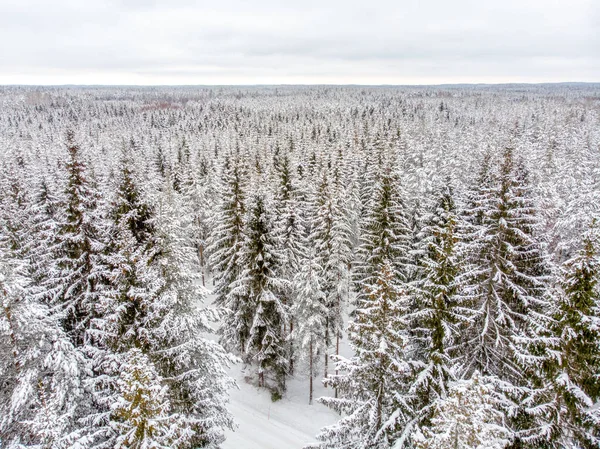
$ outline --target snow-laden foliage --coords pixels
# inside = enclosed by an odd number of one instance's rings
[[[413,310],[407,316],[411,326],[414,351],[411,355],[414,373],[410,391],[418,397],[419,423],[428,423],[432,416],[434,404],[446,397],[449,383],[457,377],[456,368],[462,334],[468,327],[473,313],[462,295],[461,278],[463,273],[461,257],[459,249],[461,223],[455,204],[451,185],[449,180],[445,186],[436,188],[436,199],[430,211],[425,215],[423,229],[418,236],[419,250],[418,279],[411,284]]]
[[[309,404],[313,399],[313,383],[319,364],[319,357],[325,349],[325,329],[328,312],[325,301],[326,297],[321,288],[322,267],[317,262],[314,248],[310,247],[307,258],[301,259],[302,267],[294,280],[295,302],[292,312],[297,325],[289,337],[297,342],[301,361],[308,365],[309,383]]]
[[[456,434],[469,440],[464,447],[478,447],[473,425],[491,432],[487,442],[515,448],[598,446],[597,298],[595,237],[581,237],[600,208],[600,122],[598,85],[387,87],[284,87],[146,88],[0,87],[0,236],[4,291],[0,348],[1,446],[112,448],[123,446],[191,448],[219,446],[233,422],[227,410],[228,363],[241,355],[247,380],[271,389],[273,400],[284,394],[289,375],[308,376],[308,387],[322,375],[333,397],[322,401],[340,413],[340,422],[321,432],[321,447],[442,447],[455,424],[449,411],[460,403],[466,429]],[[149,399],[133,407],[138,396]]]
[[[405,356],[409,342],[405,323],[403,319],[407,312],[408,300],[406,293],[400,288],[391,264],[384,261],[370,291],[360,303],[353,322],[349,324],[349,338],[356,355],[350,359],[338,358],[336,368],[344,373],[328,377],[325,381],[339,392],[341,397],[335,398],[321,398],[320,402],[345,415],[337,424],[324,428],[317,437],[322,443],[314,447],[327,448],[349,447],[357,449],[366,447],[387,448],[397,439],[406,439],[414,420],[413,399],[406,387],[411,370]]]
[[[502,411],[504,399],[498,394],[496,385],[499,381],[491,377],[482,376],[476,370],[470,378],[451,383],[446,396],[435,401],[433,405],[434,410],[430,426],[426,426],[419,429],[413,434],[413,442],[415,449],[444,449],[448,448],[463,449],[503,449],[510,443],[511,433],[505,422],[505,417]]]
[[[546,351],[547,357],[543,364],[542,373],[549,381],[540,385],[541,405],[544,421],[542,438],[557,448],[574,444],[583,447],[598,447],[600,443],[600,410],[598,406],[600,394],[600,234],[596,221],[583,236],[580,250],[570,259],[564,263],[553,297],[552,314],[552,322]]]
[[[546,306],[544,301],[548,270],[542,245],[537,234],[537,219],[533,199],[530,194],[524,169],[515,161],[512,149],[508,148],[503,153],[498,173],[493,173],[488,185],[481,188],[476,207],[469,210],[472,231],[469,251],[471,256],[471,279],[467,281],[467,291],[476,313],[473,325],[469,329],[470,339],[464,351],[466,372],[476,369],[487,375],[496,375],[507,381],[519,381],[524,374],[522,365],[526,357],[517,341],[517,337],[535,337],[534,331],[539,313],[543,313]]]
[[[88,360],[80,350],[74,346],[61,326],[60,316],[52,313],[48,306],[38,300],[31,290],[32,282],[23,274],[28,268],[3,253],[0,262],[0,288],[1,304],[0,329],[0,440],[3,448],[34,447],[70,448],[77,437],[77,420],[88,409],[84,384],[90,373]]]

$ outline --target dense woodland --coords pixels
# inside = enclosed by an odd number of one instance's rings
[[[0,87],[0,448],[216,448],[235,423],[227,408],[228,390],[236,384],[226,373],[231,362],[247,365],[247,381],[270,391],[274,401],[286,395],[286,381],[299,372],[308,373],[308,401],[313,401],[313,382],[325,382],[331,397],[314,398],[340,413],[337,424],[323,428],[313,447],[322,449],[545,448],[600,448],[600,85],[537,86],[359,87],[136,88]],[[353,356],[339,356],[340,339],[348,339]]]

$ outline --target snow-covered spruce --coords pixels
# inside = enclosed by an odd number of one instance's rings
[[[342,414],[342,418],[334,425],[323,428],[317,437],[322,443],[310,446],[323,449],[344,447],[356,449],[365,448],[388,448],[397,441],[407,441],[415,422],[414,397],[407,389],[411,368],[406,358],[409,343],[405,319],[408,303],[408,295],[399,285],[392,265],[384,261],[369,293],[360,302],[354,320],[349,325],[349,337],[355,356],[349,359],[337,357],[336,366],[342,373],[325,378],[326,384],[336,389],[340,396],[336,398],[329,397],[319,398],[320,402]]]

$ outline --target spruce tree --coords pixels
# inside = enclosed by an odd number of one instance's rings
[[[196,252],[188,239],[187,222],[176,212],[181,209],[180,198],[167,182],[157,215],[157,231],[156,256],[151,265],[144,282],[153,301],[148,305],[149,315],[148,324],[145,330],[149,343],[148,355],[168,388],[167,392],[171,413],[179,416],[179,442],[173,446],[179,449],[190,449],[221,444],[224,439],[224,430],[233,428],[233,419],[227,408],[229,389],[235,384],[226,373],[229,364],[236,359],[226,352],[222,346],[211,338],[214,333],[213,326],[225,317],[221,310],[206,307],[207,290],[201,285]]]
[[[239,258],[244,241],[244,232],[246,211],[244,186],[245,180],[245,173],[241,162],[237,158],[229,157],[225,161],[222,172],[222,182],[220,203],[217,213],[213,216],[209,247],[210,261],[215,271],[213,281],[215,285],[216,303],[234,309],[238,306],[234,304],[228,304],[228,299],[233,283],[240,275],[242,269]]]
[[[472,238],[468,248],[473,264],[470,268],[467,290],[475,315],[468,341],[463,351],[466,373],[477,370],[486,375],[496,375],[505,380],[519,385],[524,379],[522,362],[527,358],[527,352],[519,341],[523,339],[534,338],[537,325],[536,318],[542,317],[546,306],[545,291],[548,279],[548,270],[543,246],[537,235],[538,220],[536,216],[536,210],[523,169],[514,159],[513,149],[505,150],[499,172],[491,187],[482,189],[475,204],[486,205],[482,210],[477,206],[471,210],[470,216],[475,226],[476,234]]]
[[[294,306],[295,295],[292,286],[292,281],[301,268],[300,264],[306,250],[306,228],[305,217],[299,193],[299,187],[293,176],[293,172],[289,158],[286,154],[277,165],[278,173],[278,187],[275,198],[275,226],[278,240],[279,250],[283,258],[279,270],[282,277],[289,281],[290,288],[286,291],[282,292],[285,305],[291,310]],[[291,375],[294,371],[294,339],[289,340],[289,354],[290,358],[289,369]],[[290,318],[289,327],[290,334],[294,331],[295,315],[291,314]]]
[[[47,288],[51,297],[49,302],[58,308],[63,317],[63,327],[76,346],[82,346],[86,338],[86,333],[96,313],[95,306],[98,300],[98,285],[100,274],[103,270],[100,255],[103,248],[103,236],[100,226],[102,222],[98,209],[98,194],[92,181],[88,178],[89,174],[83,161],[80,148],[75,142],[73,131],[68,131],[67,136],[67,146],[69,158],[65,165],[67,177],[63,202],[58,220],[56,242],[52,247],[55,264],[50,270]]]
[[[340,202],[325,173],[312,200],[309,238],[315,248],[317,260],[323,271],[322,277],[323,281],[322,287],[326,297],[326,305],[328,312],[326,319],[325,336],[324,372],[326,378],[328,374],[329,349],[335,338],[336,344],[336,354],[339,354],[339,346],[343,325],[342,311],[348,295],[349,269],[351,253],[349,235],[350,229]]]
[[[29,233],[31,232],[30,213],[32,200],[29,194],[24,177],[25,174],[23,168],[14,163],[8,163],[3,169],[3,174],[2,181],[0,186],[2,189],[0,217],[0,223],[2,227],[2,232],[0,235],[0,246],[14,257],[18,259],[25,259],[28,255],[27,243],[31,241]]]
[[[436,399],[430,424],[416,431],[412,436],[413,448],[418,449],[444,449],[448,448],[477,449],[483,448],[492,449],[503,449],[511,442],[511,432],[507,425],[503,409],[505,405],[505,399],[497,390],[498,379],[490,376],[486,377],[474,372],[470,379],[455,381],[449,385],[447,397]]]
[[[406,358],[409,344],[405,320],[408,304],[408,296],[399,284],[391,264],[384,260],[368,295],[360,301],[354,320],[349,325],[348,331],[350,342],[355,354],[351,359],[337,358],[337,367],[342,374],[332,375],[324,380],[326,385],[334,387],[339,393],[339,398],[326,397],[318,400],[344,416],[336,424],[323,428],[317,437],[321,442],[313,447],[332,449],[342,447],[355,449],[370,448],[388,448],[397,442],[407,442],[414,422],[414,399],[407,393],[406,386],[411,370]]]
[[[109,277],[109,286],[104,292],[102,316],[95,321],[95,335],[106,346],[95,354],[96,367],[102,374],[96,385],[97,401],[106,408],[93,419],[105,426],[96,425],[91,436],[99,447],[106,445],[140,444],[144,439],[162,441],[165,447],[191,448],[220,443],[223,439],[223,429],[232,427],[231,417],[226,409],[226,395],[231,382],[224,370],[231,360],[220,345],[207,339],[205,335],[211,333],[210,323],[222,318],[219,311],[205,310],[201,305],[207,294],[199,282],[196,254],[188,239],[187,218],[176,213],[182,207],[180,196],[173,190],[171,177],[167,176],[157,207],[151,207],[143,198],[129,159],[125,157],[111,214],[112,222],[108,259],[112,270]],[[169,424],[168,430],[161,424],[154,435],[138,435],[147,419]],[[143,411],[138,410],[142,405],[130,403],[140,394],[148,394],[155,389],[157,394]],[[132,370],[129,377],[142,376],[145,383],[133,382],[130,391],[123,391],[127,384],[118,374]],[[132,351],[139,351],[141,357],[134,357]],[[116,410],[112,403],[123,404]]]
[[[359,265],[356,270],[355,278],[359,288],[359,297],[364,296],[377,278],[381,265],[384,260],[392,264],[394,275],[400,281],[407,281],[410,247],[410,233],[404,200],[398,177],[391,165],[387,165],[383,170],[374,189],[371,207],[366,213],[362,227],[363,231],[359,251]]]
[[[474,369],[485,375],[496,375],[503,381],[506,394],[513,402],[513,406],[507,412],[511,417],[511,424],[514,434],[513,447],[519,447],[534,436],[537,431],[535,412],[528,403],[531,389],[535,387],[533,375],[540,360],[537,344],[544,327],[548,306],[546,296],[549,269],[543,245],[538,236],[539,220],[524,166],[516,160],[512,149],[508,147],[504,152],[499,170],[487,187],[483,186],[474,201],[475,207],[469,211],[472,232],[470,236],[467,249],[471,262],[465,284],[465,292],[473,312],[472,324],[467,331],[467,337],[461,346],[462,376],[469,376]]]
[[[79,419],[88,411],[89,404],[84,386],[89,374],[87,360],[79,348],[75,347],[62,328],[59,315],[51,312],[47,305],[35,293],[35,284],[27,275],[31,270],[27,266],[27,261],[16,259],[2,250],[0,255],[0,444],[5,447],[71,448],[80,433]]]
[[[412,289],[415,309],[408,316],[411,326],[416,351],[412,356],[412,362],[415,375],[411,388],[418,397],[419,403],[420,423],[427,425],[432,415],[434,403],[447,395],[448,382],[455,380],[456,374],[453,368],[456,363],[456,348],[469,317],[469,311],[463,303],[460,290],[461,262],[459,258],[459,219],[454,202],[452,187],[449,183],[438,189],[436,201],[430,213],[426,215],[424,228],[419,236],[422,249],[419,264],[420,275],[418,280],[414,282]]]
[[[265,194],[259,190],[252,198],[248,215],[246,237],[240,260],[243,268],[239,278],[233,285],[227,303],[231,312],[225,322],[226,329],[223,334],[243,350],[244,359],[248,362],[255,361],[258,367],[258,385],[272,388],[280,395],[285,389],[285,382],[288,366],[288,356],[286,348],[286,331],[289,327],[289,311],[282,299],[282,292],[288,288],[288,282],[279,276],[282,257],[277,248],[276,235],[271,214],[266,203]]]
[[[555,293],[552,314],[551,336],[547,351],[548,356],[543,366],[543,371],[546,381],[544,395],[547,413],[551,418],[545,440],[550,440],[553,448],[572,446],[586,448],[600,447],[600,413],[596,405],[600,398],[600,381],[598,377],[600,370],[600,234],[596,223],[583,237],[580,251],[571,259],[565,263],[560,275],[560,281]]]
[[[281,251],[285,262],[282,268],[284,277],[291,280],[299,270],[300,266],[300,260],[303,256],[305,227],[302,205],[299,200],[298,195],[299,186],[293,176],[293,172],[289,158],[286,154],[282,159],[279,165],[278,172],[279,175],[277,192],[275,198],[275,211],[276,217],[275,224],[280,242]]]
[[[134,348],[125,354],[127,361],[122,365],[117,384],[118,388],[118,393],[112,406],[112,412],[115,418],[113,425],[115,431],[118,435],[114,444],[115,449],[127,448],[144,449],[166,449],[178,446],[178,416],[169,415],[169,404],[167,398],[167,390],[152,363],[141,350]]]
[[[195,171],[189,170],[189,177],[184,184],[183,193],[185,200],[185,210],[191,215],[190,238],[197,252],[197,257],[199,261],[202,278],[202,285],[206,287],[206,277],[210,267],[208,262],[208,247],[210,236],[211,226],[210,219],[214,213],[214,210],[216,206],[215,202],[217,195],[212,167],[204,156],[202,156]]]
[[[57,216],[60,204],[58,199],[49,182],[44,177],[36,185],[32,195],[32,199],[28,207],[29,221],[28,227],[29,229],[30,237],[25,244],[25,249],[28,255],[30,261],[29,266],[31,270],[30,276],[35,288],[36,293],[48,300],[47,293],[44,287],[48,280],[48,267],[52,265],[53,261],[52,256],[52,246],[56,242],[57,224]]]
[[[301,260],[301,269],[294,279],[295,302],[292,313],[297,325],[290,336],[298,350],[298,359],[308,364],[309,382],[309,405],[313,400],[313,383],[319,365],[320,355],[325,349],[325,328],[327,313],[325,293],[321,290],[321,282],[322,268],[317,263],[314,247],[310,246],[307,257]]]

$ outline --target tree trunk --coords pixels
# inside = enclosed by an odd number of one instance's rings
[[[290,338],[290,351],[289,370],[289,374],[293,376],[294,370],[294,351],[293,340],[294,339]],[[293,332],[293,319],[291,319],[290,322],[290,336]]]
[[[205,287],[205,270],[204,251],[204,247],[203,245],[199,245],[198,252],[199,252],[199,256],[200,266],[202,277],[202,286]]]
[[[340,321],[338,324],[336,331],[336,347],[335,356],[339,356],[340,335],[340,331],[339,328],[341,325],[342,320],[341,313],[341,297],[338,291],[337,298],[337,305],[338,317]],[[338,396],[338,391],[336,387],[334,394],[334,397],[337,398]],[[335,374],[338,375],[339,371],[336,366]]]
[[[309,351],[309,355],[310,359],[309,364],[309,377],[310,375],[309,384],[309,405],[312,405],[313,397],[313,379],[314,375],[313,370],[313,340],[311,336]]]
[[[340,336],[340,334],[339,329],[336,334],[336,356],[339,356]],[[337,398],[338,396],[338,390],[339,389],[335,388],[334,397]],[[338,375],[339,371],[337,368],[337,364],[335,372],[336,376]]]
[[[324,378],[328,378],[328,357],[329,335],[329,323],[328,319],[326,319],[325,330],[325,340],[324,361]]]

